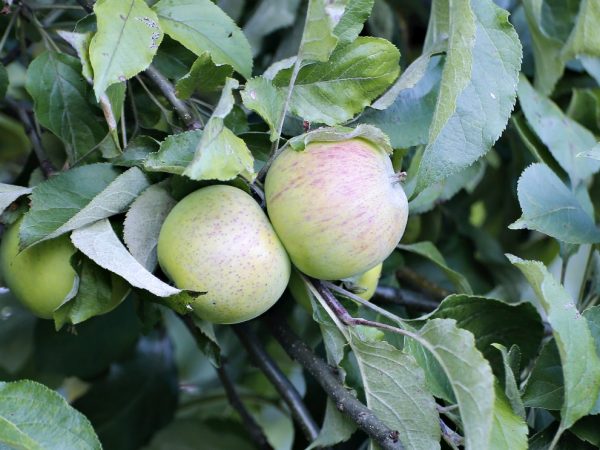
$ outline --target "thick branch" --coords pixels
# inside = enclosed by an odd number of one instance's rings
[[[319,428],[305,405],[298,391],[271,358],[247,324],[232,326],[242,344],[251,356],[258,367],[265,375],[281,396],[291,410],[292,415],[301,428],[309,442],[315,441],[319,433]]]
[[[152,65],[144,72],[153,82],[177,112],[180,117],[186,126],[188,130],[199,129],[201,126],[200,122],[195,119],[191,111],[186,103],[177,97],[175,89],[168,79],[163,75],[154,67]]]
[[[399,440],[398,431],[390,429],[379,418],[344,387],[331,368],[324,360],[315,355],[312,351],[289,327],[284,320],[272,311],[263,316],[273,335],[287,353],[310,373],[332,399],[339,410],[353,421],[385,450],[400,450],[405,448]]]
[[[383,286],[376,287],[374,302],[393,304],[407,307],[418,311],[427,312],[433,311],[439,306],[438,302],[434,301],[419,293],[408,289]]]
[[[261,450],[273,450],[273,448],[269,443],[262,429],[245,407],[235,388],[234,384],[225,369],[223,361],[220,366],[215,368],[226,393],[229,402],[240,416],[245,427],[252,439]],[[198,330],[191,317],[188,316],[178,315],[196,341],[202,341],[203,339]]]

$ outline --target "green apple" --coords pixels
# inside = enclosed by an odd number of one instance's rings
[[[384,150],[361,138],[335,142],[312,142],[302,151],[285,149],[274,162],[267,174],[265,190],[268,213],[274,228],[296,267],[301,271],[314,278],[329,280],[348,278],[367,271],[382,262],[394,249],[402,237],[408,219],[408,202],[397,176],[394,172],[390,159]]]
[[[370,300],[373,296],[377,287],[381,273],[383,264],[381,263],[363,274],[343,280],[350,285],[350,290],[365,300]],[[294,299],[309,312],[312,312],[312,307],[311,300],[312,294],[302,279],[298,271],[293,268],[288,285],[288,289]]]
[[[249,320],[265,312],[280,298],[289,280],[291,267],[287,254],[264,213],[252,197],[240,189],[225,185],[214,185],[197,190],[180,201],[167,216],[159,235],[157,252],[160,266],[178,288],[206,293],[197,297],[190,306],[200,318],[216,323],[231,324]]]
[[[75,281],[76,273],[69,262],[76,250],[67,235],[39,243],[19,253],[19,230],[22,219],[20,219],[5,230],[0,246],[0,270],[2,278],[14,296],[38,317],[46,319],[52,318],[52,314],[63,302],[73,287]]]

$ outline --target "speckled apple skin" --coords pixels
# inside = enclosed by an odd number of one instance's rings
[[[268,213],[274,228],[296,267],[311,277],[327,280],[347,278],[367,271],[383,261],[394,249],[402,237],[408,219],[408,206],[407,199],[386,153],[362,139],[352,139],[347,141],[310,143],[303,151],[287,149],[276,159],[268,172],[265,184],[265,190]]]
[[[201,318],[215,323],[228,324],[243,322],[258,316],[267,310],[280,298],[289,280],[291,265],[285,250],[264,213],[254,199],[242,190],[226,185],[216,185],[199,189],[181,200],[168,215],[160,232],[157,249],[160,266],[178,288],[207,293],[198,297],[191,305],[195,313]]]
[[[19,253],[19,231],[22,220],[21,218],[5,231],[0,244],[0,267],[1,277],[14,296],[35,315],[44,319],[51,319],[53,313],[63,302],[73,287],[75,281],[76,273],[70,263],[70,259],[76,250],[67,235],[39,243]]]

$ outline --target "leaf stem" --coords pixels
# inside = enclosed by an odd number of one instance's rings
[[[561,424],[558,429],[551,442],[548,448],[548,450],[554,450],[556,447],[564,431],[565,431]]]
[[[339,380],[330,366],[313,352],[289,327],[284,319],[278,315],[275,311],[271,310],[262,317],[273,335],[289,356],[295,360],[309,372],[334,402],[338,410],[351,419],[361,429],[385,450],[403,450],[404,448],[398,437],[398,431],[389,428],[369,409],[354,396]]]
[[[191,111],[184,101],[178,98],[176,94],[175,89],[168,79],[153,66],[152,65],[144,72],[153,82],[173,107],[176,111],[186,126],[187,130],[192,130],[201,128],[200,122],[195,119]]]
[[[302,430],[309,442],[315,441],[319,433],[319,428],[315,422],[303,401],[301,395],[269,355],[250,328],[248,324],[240,324],[232,327],[242,344],[251,356],[258,367],[265,375],[281,396],[291,410],[292,415]]]

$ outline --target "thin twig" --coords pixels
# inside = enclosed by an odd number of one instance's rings
[[[303,401],[301,395],[268,354],[262,345],[247,324],[233,325],[233,329],[237,335],[241,343],[252,357],[255,363],[265,375],[281,396],[291,410],[292,415],[302,430],[309,442],[315,441],[319,433],[319,427],[315,422]]]
[[[29,137],[35,154],[39,162],[42,171],[46,178],[53,174],[57,170],[47,156],[42,144],[40,136],[32,118],[28,110],[18,102],[11,99],[6,99],[7,103],[14,109],[25,128],[25,130]]]
[[[418,292],[409,289],[389,287],[387,286],[377,286],[374,297],[375,302],[394,304],[407,307],[418,311],[427,312],[433,311],[439,306],[438,302],[432,300]]]
[[[413,270],[406,267],[401,267],[396,273],[397,278],[420,291],[436,299],[442,299],[448,296],[451,293],[437,285]]]
[[[175,89],[169,80],[154,67],[151,66],[144,72],[153,82],[173,107],[177,112],[188,130],[192,130],[201,128],[200,122],[196,120],[186,103],[177,97]]]
[[[226,371],[224,360],[221,365],[215,368],[222,384],[230,404],[240,416],[245,427],[253,440],[261,450],[273,450],[273,448],[269,443],[262,429],[245,407],[237,391],[233,382]],[[202,336],[199,336],[198,330],[191,317],[186,315],[178,315],[188,330],[195,340],[202,340]]]
[[[351,419],[361,429],[369,435],[383,450],[401,450],[405,448],[400,441],[398,431],[389,428],[369,409],[347,390],[334,373],[331,367],[322,359],[314,354],[310,348],[290,329],[283,318],[278,315],[273,310],[263,316],[263,317],[271,332],[286,352],[310,373],[326,392],[328,396],[332,398],[338,410]]]

